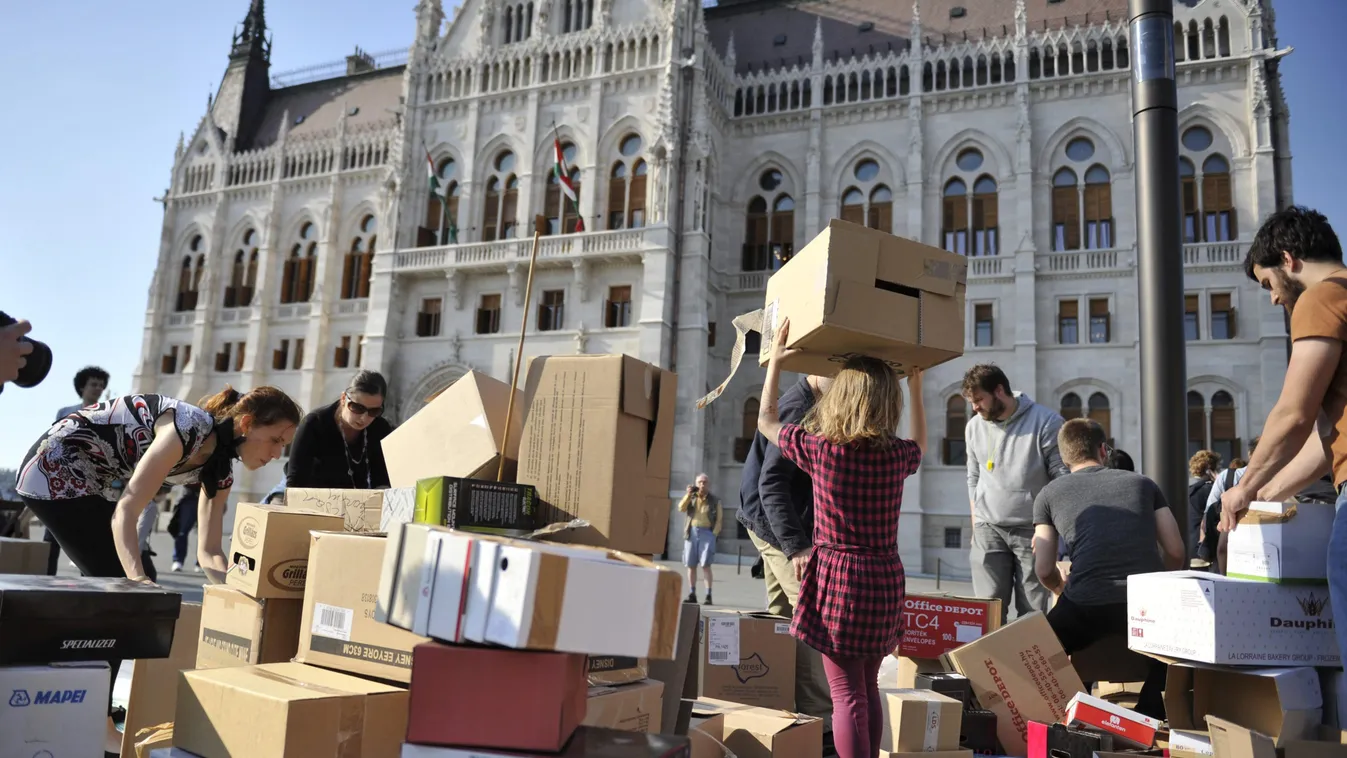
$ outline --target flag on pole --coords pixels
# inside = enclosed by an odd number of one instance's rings
[[[564,196],[570,202],[577,217],[575,232],[585,232],[583,220],[578,207],[578,196],[569,176],[570,171],[565,159],[559,137],[554,136],[554,149],[555,153],[554,170],[558,183]],[[563,228],[559,233],[566,233]]]
[[[441,204],[442,218],[439,227],[436,231],[437,236],[447,223],[448,239],[448,244],[457,244],[457,230],[455,219],[449,218],[448,198],[446,188],[442,185],[432,157],[427,149],[423,146],[427,160],[428,180],[428,185],[431,195],[438,198]]]

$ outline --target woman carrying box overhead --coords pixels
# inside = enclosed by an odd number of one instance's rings
[[[877,758],[883,727],[877,677],[881,661],[896,648],[901,638],[905,575],[896,546],[904,479],[916,472],[925,450],[926,427],[920,371],[909,375],[909,389],[913,397],[910,441],[896,436],[904,402],[898,375],[884,361],[866,357],[851,357],[800,426],[780,423],[777,407],[780,361],[794,352],[788,349],[789,319],[782,324],[770,355],[758,423],[759,431],[789,459],[812,478],[815,503],[814,546],[811,553],[791,559],[801,580],[800,600],[792,622],[792,634],[822,654],[834,705],[833,732],[839,758]]]
[[[287,466],[285,487],[340,489],[378,489],[390,487],[390,481],[381,444],[394,428],[383,416],[388,385],[382,374],[364,369],[355,375],[339,399],[332,404],[318,408],[304,417],[298,428]]]

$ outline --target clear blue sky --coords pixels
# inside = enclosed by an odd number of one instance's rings
[[[166,189],[178,134],[195,128],[226,66],[231,33],[247,11],[248,0],[104,2],[11,2],[4,10],[6,33],[0,52],[0,144],[6,148],[0,166],[0,310],[34,322],[34,336],[52,345],[56,360],[48,380],[33,390],[8,386],[0,397],[0,468],[15,467],[60,407],[77,401],[70,379],[83,364],[98,364],[112,372],[112,390],[128,391],[141,348],[147,293],[159,244],[163,210],[152,200]],[[1277,3],[1280,43],[1297,49],[1282,65],[1291,109],[1296,200],[1320,209],[1347,231],[1347,197],[1341,191],[1345,162],[1341,134],[1347,119],[1347,86],[1341,81],[1341,29],[1347,28],[1347,3],[1340,0],[1282,0]],[[409,44],[415,28],[412,0],[381,4],[364,0],[274,0],[266,5],[273,42],[273,72],[341,59],[357,45],[374,53]]]

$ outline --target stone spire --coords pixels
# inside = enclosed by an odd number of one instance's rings
[[[1027,14],[1024,0],[1015,0],[1014,16],[1016,33],[1017,38],[1023,38],[1027,32]]]
[[[737,57],[735,47],[735,40],[733,31],[732,30],[727,45],[726,55],[725,57],[727,66],[732,70],[734,70],[737,61]]]
[[[231,59],[238,58],[248,58],[256,56],[269,61],[270,44],[266,37],[266,26],[264,6],[264,0],[252,0],[249,10],[239,30],[234,35],[231,53]]]
[[[816,17],[816,25],[813,42],[812,51],[814,66],[822,65],[824,52],[824,46],[822,24],[822,16]]]

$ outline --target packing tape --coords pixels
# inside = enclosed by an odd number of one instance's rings
[[[941,703],[933,699],[927,701],[926,710],[926,717],[923,741],[923,751],[928,752],[936,751],[939,741]]]
[[[696,403],[697,410],[703,409],[721,395],[728,385],[737,371],[743,357],[746,340],[746,336],[749,331],[755,331],[762,335],[762,344],[767,344],[770,337],[770,330],[764,331],[766,308],[739,315],[733,319],[732,324],[735,331],[735,342],[731,350],[729,375],[718,386]]]
[[[1253,525],[1286,523],[1292,519],[1297,515],[1297,507],[1293,505],[1283,513],[1274,513],[1263,511],[1246,510],[1244,514],[1239,520],[1239,524],[1249,524]]]

